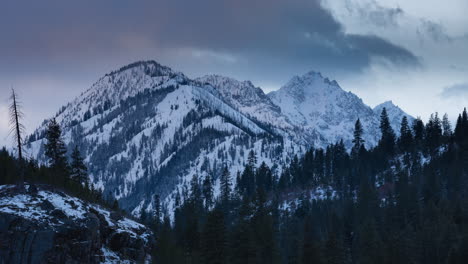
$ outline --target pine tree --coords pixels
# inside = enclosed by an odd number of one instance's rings
[[[463,138],[463,126],[462,115],[460,114],[457,119],[457,120],[454,132],[456,141],[460,143]]]
[[[88,183],[88,179],[87,168],[84,162],[80,152],[77,146],[76,145],[72,153],[71,158],[72,160],[70,166],[70,175],[71,179],[83,185],[87,185]]]
[[[414,133],[414,138],[415,142],[419,145],[423,140],[425,136],[425,127],[423,121],[418,116],[413,122],[412,128]]]
[[[45,145],[45,155],[48,157],[50,166],[55,169],[65,169],[67,165],[66,156],[66,148],[65,144],[62,139],[61,128],[54,117],[49,123],[46,133],[46,138],[47,142]]]
[[[394,152],[395,137],[396,137],[394,132],[391,126],[386,109],[384,106],[380,118],[380,125],[381,135],[382,133],[381,139],[379,142],[379,146],[383,151],[385,153],[389,155],[393,154]]]
[[[438,113],[434,113],[436,114],[431,114],[429,121],[426,126],[426,145],[431,155],[433,155],[437,154],[437,150],[440,145],[441,145],[442,141],[442,124],[440,118],[438,117]]]
[[[468,114],[466,109],[465,107],[462,113],[462,123],[463,121],[465,125],[468,125]]]
[[[251,150],[248,155],[248,166],[252,168],[253,170],[255,167],[257,162],[257,158],[255,152],[252,150]]]
[[[449,120],[448,115],[449,114],[445,113],[442,120],[443,136],[446,138],[448,138],[452,136],[452,131],[451,124]]]
[[[228,168],[225,166],[223,169],[223,170],[220,181],[221,195],[221,200],[224,205],[227,206],[230,200],[231,196],[231,185],[230,174]]]
[[[227,253],[227,243],[225,223],[224,216],[222,212],[219,208],[215,208],[213,211],[208,214],[206,223],[204,228],[202,240],[202,247],[203,263],[212,264],[219,264],[226,263]]]
[[[161,217],[161,206],[160,197],[158,194],[154,194],[156,195],[153,195],[153,210],[154,216],[156,223],[157,227],[159,225]]]
[[[244,196],[236,218],[236,221],[233,227],[233,232],[231,245],[232,255],[232,263],[238,264],[251,263],[254,257],[254,250],[253,239],[252,237],[253,233],[251,229],[250,220],[252,213],[252,209],[249,198],[250,197]]]
[[[190,200],[196,205],[200,205],[202,202],[202,190],[201,190],[198,176],[195,174],[192,178],[190,188]]]
[[[210,175],[206,175],[203,181],[202,190],[203,190],[203,194],[205,201],[205,206],[207,209],[211,207],[213,204],[213,188],[212,184],[211,177]]]
[[[413,140],[413,136],[410,128],[409,127],[408,120],[406,116],[403,116],[401,123],[400,133],[400,137],[398,141],[399,147],[403,152],[406,152],[410,150],[412,146]]]
[[[351,152],[352,152],[353,155],[357,155],[359,152],[365,141],[364,140],[362,137],[363,135],[363,128],[361,124],[360,119],[358,118],[355,124],[354,131],[354,137],[352,142],[354,143],[353,147]]]
[[[263,162],[262,163],[258,169],[255,174],[255,179],[256,189],[259,190],[266,191],[267,185],[267,179],[269,176],[269,169],[267,165]]]
[[[157,236],[157,246],[154,247],[155,250],[153,254],[153,261],[156,263],[181,263],[177,260],[180,260],[180,255],[177,250],[176,243],[174,239],[173,231],[171,227],[171,223],[169,218],[166,216],[162,224],[159,232]]]
[[[240,190],[242,195],[252,196],[254,194],[255,188],[255,168],[254,168],[252,159],[250,159],[248,163],[245,167],[240,178],[239,186],[239,190]]]

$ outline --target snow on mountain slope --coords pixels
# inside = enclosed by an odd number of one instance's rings
[[[271,99],[265,94],[261,88],[255,86],[249,81],[238,81],[231,78],[218,75],[209,75],[195,79],[196,81],[206,85],[207,89],[210,89],[210,92],[221,98],[234,108],[249,117],[262,124],[267,126],[272,132],[291,139],[302,144],[308,144],[303,137],[303,135],[301,128],[292,124],[286,116],[281,113],[281,109],[271,101]]]
[[[301,153],[304,149],[295,142],[282,138],[267,128],[272,125],[253,119],[246,110],[239,111],[233,101],[228,102],[228,98],[216,92],[212,86],[199,83],[154,62],[140,62],[125,67],[102,78],[75,100],[64,107],[55,117],[61,125],[65,141],[70,149],[76,145],[84,156],[89,169],[91,182],[103,191],[104,195],[118,198],[122,207],[131,210],[137,207],[150,206],[153,194],[158,194],[169,203],[172,196],[190,182],[193,176],[218,178],[223,166],[230,166],[232,178],[244,166],[249,151],[256,150],[259,161],[280,167],[287,163],[292,153]],[[46,127],[46,122],[29,138],[26,148],[30,155],[44,161],[44,134]]]
[[[279,90],[268,95],[248,81],[241,82],[227,77],[211,75],[192,80],[183,75],[153,61],[145,61],[131,64],[104,76],[78,97],[60,110],[55,117],[61,125],[65,141],[69,149],[78,146],[89,169],[91,182],[107,196],[119,199],[120,206],[137,214],[143,209],[151,209],[154,194],[158,194],[167,208],[173,207],[175,198],[185,192],[193,177],[213,177],[218,190],[220,172],[224,166],[228,167],[234,182],[236,173],[244,168],[249,151],[256,151],[259,163],[264,162],[271,166],[278,174],[295,154],[301,155],[309,146],[324,147],[341,139],[350,147],[354,123],[359,116],[364,125],[366,142],[369,146],[376,144],[379,137],[378,116],[355,95],[342,90],[337,83],[312,72],[300,77],[295,77]],[[27,152],[44,163],[44,134],[48,122],[44,122],[28,139]]]
[[[387,101],[381,104],[380,104],[373,108],[373,112],[374,111],[376,115],[380,116],[382,112],[383,108],[385,108],[389,117],[390,122],[395,132],[399,132],[400,130],[400,126],[403,116],[407,116],[409,124],[411,125],[414,119],[413,117],[404,112],[401,108],[397,106],[391,101]]]
[[[150,259],[150,253],[153,242],[152,233],[147,227],[108,209],[68,195],[48,185],[34,185],[25,184],[26,190],[22,192],[13,185],[0,185],[0,235],[2,242],[12,247],[5,247],[0,250],[0,259],[8,263],[23,263],[25,259],[29,259],[28,263],[121,263],[139,263]]]
[[[355,122],[359,117],[364,129],[364,137],[367,146],[374,146],[380,137],[379,124],[380,116],[354,94],[343,90],[336,81],[331,81],[327,78],[323,77],[320,73],[312,71],[301,76],[295,76],[285,85],[278,90],[268,94],[272,101],[281,108],[282,113],[288,117],[292,122],[300,126],[303,126],[305,130],[319,135],[319,138],[312,139],[314,145],[323,147],[331,143],[335,143],[342,139],[348,148],[352,145],[352,140]],[[401,113],[392,111],[388,112],[395,126],[401,122]],[[400,119],[397,123],[393,119]]]

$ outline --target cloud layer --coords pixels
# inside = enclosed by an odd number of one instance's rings
[[[445,99],[460,98],[467,98],[468,100],[468,83],[458,83],[460,84],[455,84],[451,86],[445,87],[441,93],[440,94],[441,97]]]
[[[0,10],[0,83],[0,111],[5,104],[9,88],[12,84],[24,98],[27,126],[31,129],[106,73],[137,60],[155,59],[161,63],[182,71],[192,77],[212,73],[224,74],[240,79],[249,79],[266,90],[277,89],[291,77],[312,70],[320,71],[331,78],[338,80],[343,87],[356,93],[372,105],[391,99],[414,115],[426,115],[429,110],[428,104],[416,103],[410,97],[423,94],[426,101],[439,100],[429,106],[448,107],[439,96],[441,88],[453,83],[467,83],[468,36],[464,11],[468,7],[465,0],[448,0],[448,4],[433,0],[345,0],[341,1],[327,0],[200,0],[196,1],[180,0],[92,0],[70,1],[44,0],[40,1],[5,1]],[[0,122],[0,146],[4,129]]]
[[[29,62],[42,63],[87,63],[91,60],[105,59],[139,51],[159,51],[187,49],[198,50],[247,58],[253,66],[262,66],[261,61],[266,61],[268,66],[273,62],[283,62],[310,68],[331,68],[346,71],[358,71],[369,65],[372,57],[377,56],[396,64],[413,66],[419,63],[418,58],[406,49],[396,44],[377,36],[345,34],[342,26],[321,4],[321,0],[247,0],[229,1],[209,0],[189,1],[175,0],[145,1],[84,1],[64,2],[47,0],[25,4],[17,1],[11,1],[2,6],[0,45],[0,54],[12,64]]]

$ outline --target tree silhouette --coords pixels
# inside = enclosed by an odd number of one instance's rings
[[[9,109],[10,113],[10,117],[11,131],[14,135],[15,142],[18,150],[18,159],[20,168],[19,175],[20,173],[20,178],[18,182],[18,187],[22,187],[24,183],[24,173],[23,168],[22,140],[22,136],[24,129],[24,125],[19,121],[23,118],[23,114],[21,110],[21,106],[19,102],[16,94],[13,88],[12,89],[10,98],[11,102]]]

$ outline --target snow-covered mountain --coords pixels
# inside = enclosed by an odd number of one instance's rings
[[[393,127],[398,131],[401,120],[404,114],[413,119],[399,108],[391,103],[387,102],[373,109],[364,103],[361,98],[350,92],[344,91],[335,80],[332,81],[322,76],[321,73],[311,71],[301,76],[295,76],[286,84],[277,91],[274,91],[268,94],[272,101],[281,108],[282,114],[289,118],[293,124],[303,127],[305,131],[312,135],[319,135],[319,137],[312,138],[308,141],[317,146],[323,147],[331,143],[334,143],[342,139],[347,147],[351,147],[355,122],[359,117],[364,129],[364,138],[368,147],[376,145],[380,137],[379,123],[381,111],[386,107]]]
[[[64,106],[56,115],[57,121],[61,124],[65,141],[70,148],[77,145],[86,158],[91,180],[95,186],[103,190],[104,195],[118,198],[121,206],[136,213],[145,208],[150,209],[153,195],[158,193],[168,208],[172,208],[177,196],[184,191],[195,174],[201,179],[210,176],[216,180],[215,193],[219,188],[218,178],[223,166],[229,167],[233,181],[237,173],[245,165],[249,151],[256,151],[258,163],[265,162],[279,172],[295,154],[301,154],[310,146],[322,147],[342,139],[349,148],[354,123],[358,117],[364,123],[367,145],[374,145],[379,137],[378,122],[380,113],[376,113],[354,94],[342,90],[338,84],[313,72],[294,78],[279,90],[268,95],[248,81],[238,81],[227,77],[212,75],[191,80],[183,74],[152,61],[131,64],[104,76],[73,101]],[[44,162],[44,134],[46,127],[45,121],[29,138],[27,147],[30,154]],[[394,111],[389,111],[392,122]]]
[[[390,122],[395,132],[399,132],[400,130],[400,126],[403,116],[407,116],[409,124],[412,124],[414,118],[405,113],[401,108],[396,105],[390,100],[376,106],[377,107],[372,108],[376,115],[380,115],[382,112],[383,108],[385,108],[389,117]]]

